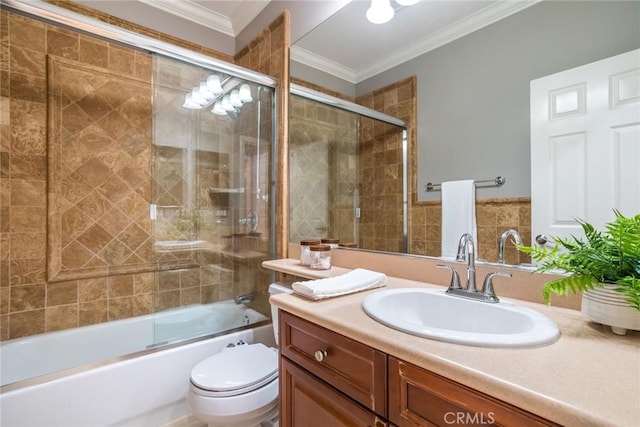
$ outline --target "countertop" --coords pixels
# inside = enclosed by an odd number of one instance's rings
[[[559,340],[547,346],[532,348],[486,348],[447,343],[413,336],[387,327],[368,317],[360,307],[364,297],[381,289],[372,290],[323,300],[315,301],[293,294],[281,294],[270,297],[270,302],[281,309],[438,374],[560,424],[571,426],[640,426],[640,332],[631,331],[625,336],[614,335],[608,327],[588,322],[579,311],[504,298],[537,310],[556,322],[562,331]],[[335,267],[325,271],[311,270],[302,266],[294,258],[262,262],[265,268],[308,279],[330,277],[345,273],[350,269]],[[443,287],[427,283],[393,277],[388,277],[386,288],[413,287]]]

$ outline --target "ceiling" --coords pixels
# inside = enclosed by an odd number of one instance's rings
[[[295,41],[290,52],[292,60],[320,70],[354,84],[427,52],[532,5],[541,0],[423,0],[412,6],[401,6],[394,0],[390,0],[396,14],[391,21],[384,24],[372,24],[366,20],[365,13],[370,4],[369,0],[342,1],[346,4],[331,17],[323,22],[314,21],[317,5],[332,0],[298,0],[294,1],[267,0],[128,0],[138,7],[142,6],[178,18],[179,25],[184,25],[185,20],[204,28],[235,38],[268,6],[272,8],[291,9],[291,23],[304,20],[312,31]],[[154,27],[149,14],[141,13],[138,24]],[[77,0],[95,8],[108,0]],[[117,3],[122,0],[109,0]]]
[[[294,44],[291,51],[291,59],[323,71],[352,83],[357,83],[506,17],[534,4],[540,0],[466,0],[446,0],[442,1],[422,0],[413,6],[400,6],[392,0],[391,3],[395,10],[394,18],[387,23],[378,25],[368,22],[365,15],[370,2],[354,0]]]

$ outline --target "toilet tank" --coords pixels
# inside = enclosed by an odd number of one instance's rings
[[[283,293],[292,293],[291,283],[293,282],[280,281],[272,283],[269,287],[269,295],[275,295]],[[274,331],[275,343],[278,344],[278,312],[277,307],[271,304],[272,323]]]

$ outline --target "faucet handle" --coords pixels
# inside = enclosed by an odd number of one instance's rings
[[[437,264],[436,267],[439,268],[446,268],[450,270],[452,274],[451,281],[449,287],[449,289],[461,289],[459,274],[455,268],[451,266],[442,264]]]
[[[494,276],[512,277],[512,274],[503,272],[495,272],[487,274],[484,280],[482,291],[483,299],[488,302],[492,302],[496,303],[499,302],[499,299],[495,293],[492,280]]]

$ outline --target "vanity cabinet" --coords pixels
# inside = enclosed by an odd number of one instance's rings
[[[426,370],[389,355],[389,419],[398,426],[435,426],[454,425],[477,426],[497,425],[502,426],[556,426],[556,424],[518,408]]]
[[[280,426],[287,427],[365,426],[445,426],[456,425],[553,426],[557,425],[535,415],[387,354],[284,311],[279,310],[280,366]]]
[[[387,357],[384,353],[283,311],[279,311],[279,316],[280,380],[281,411],[280,422],[281,426],[337,426],[344,425],[381,427],[386,425],[387,383]]]

